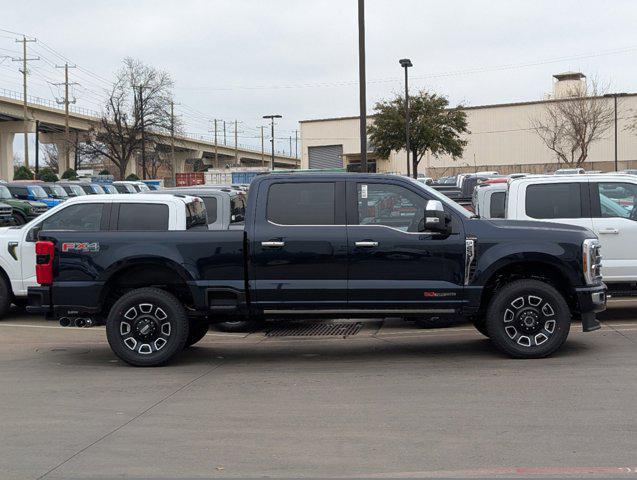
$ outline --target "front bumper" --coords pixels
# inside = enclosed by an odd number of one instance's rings
[[[596,317],[596,313],[600,312],[605,310],[607,297],[606,293],[607,289],[604,283],[589,287],[584,287],[575,289],[577,298],[578,308],[581,315],[582,326],[583,332],[589,332],[601,328],[601,324]]]

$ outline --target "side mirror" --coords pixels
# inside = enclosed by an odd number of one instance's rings
[[[37,225],[33,227],[27,232],[26,239],[24,239],[28,242],[35,242],[37,241],[39,232],[42,230],[41,225]]]
[[[419,231],[426,232],[434,232],[449,235],[451,232],[451,218],[444,210],[442,203],[437,200],[429,200],[426,205],[424,216],[419,225]]]

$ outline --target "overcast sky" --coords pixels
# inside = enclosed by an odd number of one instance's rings
[[[293,134],[299,120],[358,114],[357,0],[309,0],[49,1],[23,0],[3,9],[0,25],[0,55],[18,55],[18,47],[9,31],[30,34],[41,42],[28,45],[32,53],[43,58],[31,64],[30,94],[51,98],[60,93],[46,81],[62,81],[62,72],[51,65],[62,62],[48,47],[76,62],[82,69],[71,70],[71,79],[81,83],[75,90],[77,105],[99,110],[104,79],[110,80],[124,57],[131,56],[170,72],[175,82],[175,95],[189,132],[207,132],[207,118],[240,120],[240,143],[256,145],[262,114],[276,113],[284,115],[278,130],[283,138]],[[637,70],[637,39],[634,33],[637,5],[634,1],[444,0],[366,0],[368,110],[376,101],[402,91],[402,72],[397,60],[409,56],[415,65],[410,71],[412,88],[426,88],[448,96],[452,103],[474,105],[539,99],[551,89],[551,74],[574,69],[610,82],[614,91],[633,91]],[[17,63],[0,59],[0,89],[22,90]]]

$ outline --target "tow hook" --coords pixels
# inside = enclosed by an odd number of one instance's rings
[[[92,318],[77,317],[60,317],[59,321],[60,326],[65,327],[90,328],[89,327],[95,326],[95,322]]]

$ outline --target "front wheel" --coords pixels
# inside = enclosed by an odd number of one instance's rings
[[[561,347],[569,334],[571,319],[570,310],[562,295],[551,285],[537,280],[517,280],[500,289],[492,299],[487,310],[486,330],[491,340],[497,348],[514,358],[541,358],[551,355]]]
[[[26,222],[26,218],[23,214],[19,213],[15,212],[17,213],[14,213],[14,217],[16,225],[20,226],[25,224]]]
[[[189,324],[184,307],[176,297],[168,292],[155,288],[139,288],[126,293],[114,304],[109,313],[106,323],[106,329],[108,341],[112,349],[117,356],[128,364],[136,366],[157,366],[167,363],[183,350],[189,335]]]

